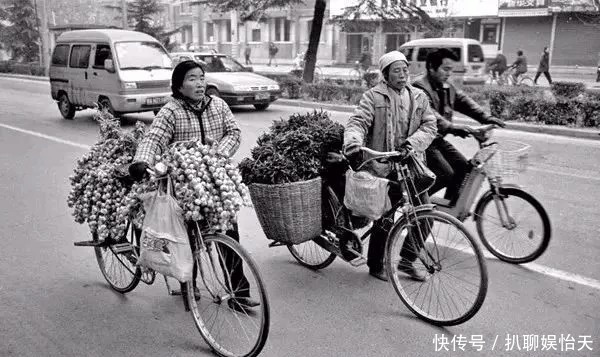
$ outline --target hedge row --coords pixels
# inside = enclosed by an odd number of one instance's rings
[[[13,61],[0,61],[0,73],[9,73],[30,75],[41,76],[45,76],[45,71],[44,67],[40,66],[38,62],[22,63],[17,62]]]

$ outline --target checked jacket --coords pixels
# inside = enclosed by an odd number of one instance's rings
[[[176,142],[201,139],[201,128],[197,113],[201,105],[195,106],[181,99],[173,98],[164,105],[156,116],[151,126],[137,149],[134,162],[147,162],[150,166],[154,163],[156,155],[160,155],[170,145]],[[205,137],[215,140],[218,144],[218,151],[230,157],[238,150],[241,140],[241,131],[228,105],[220,98],[212,96],[212,100],[201,116]]]

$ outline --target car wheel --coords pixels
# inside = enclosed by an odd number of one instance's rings
[[[119,113],[114,110],[110,101],[108,98],[100,98],[98,102],[99,109],[102,111],[105,110],[109,113],[115,118],[119,118]]]
[[[58,107],[60,112],[64,119],[68,119],[70,120],[74,118],[75,112],[75,108],[71,102],[70,102],[66,93],[62,93],[59,95],[58,102]]]
[[[206,90],[206,94],[212,97],[220,97],[220,93],[219,92],[216,88],[212,87],[211,87]]]
[[[269,107],[270,103],[264,103],[260,104],[254,104],[254,107],[258,110],[260,111],[265,110]]]

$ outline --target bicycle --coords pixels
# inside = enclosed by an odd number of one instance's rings
[[[359,61],[355,61],[355,66],[350,70],[348,75],[350,79],[350,80],[355,81],[361,82],[361,84],[364,79],[364,76],[369,73],[378,73],[377,71],[368,67],[362,65]]]
[[[300,78],[303,78],[304,70],[305,66],[304,53],[299,53],[297,57],[294,60],[293,66],[290,72]],[[323,74],[321,67],[315,64],[313,75],[313,81],[318,82],[324,79]]]
[[[398,152],[379,152],[362,147],[366,159],[359,169],[372,160],[391,163],[400,180],[389,182],[402,190],[402,198],[387,211],[381,227],[388,232],[385,254],[385,264],[389,279],[402,302],[419,318],[432,324],[448,326],[462,323],[473,317],[481,307],[486,296],[488,281],[487,270],[483,256],[474,238],[460,221],[450,215],[435,209],[431,204],[417,205],[407,192],[417,192],[408,169],[403,162],[406,157]],[[321,235],[309,241],[296,245],[287,245],[288,250],[300,264],[313,270],[324,269],[338,257],[356,267],[365,264],[364,247],[377,221],[360,238],[355,232],[355,220],[349,209],[344,206],[342,198],[336,193],[335,185],[345,178],[334,176],[323,180],[323,230]],[[406,241],[408,249],[418,257],[413,263],[414,268],[425,273],[427,277],[424,281],[410,280],[399,272],[400,253]],[[347,170],[350,166],[347,159],[339,153],[329,153],[329,164],[339,166]],[[394,213],[402,214],[397,220]]]
[[[438,209],[455,217],[463,223],[471,214],[476,224],[477,232],[483,244],[494,256],[507,263],[520,264],[530,262],[540,257],[548,248],[551,237],[551,227],[549,217],[541,203],[518,185],[503,183],[503,177],[513,175],[526,169],[529,146],[523,143],[511,141],[501,142],[489,142],[494,125],[488,125],[474,128],[472,136],[477,140],[480,148],[470,161],[470,168],[463,181],[455,204],[451,205],[449,200],[434,196],[430,200]],[[474,214],[471,210],[485,178],[491,187],[480,197],[475,205]],[[510,204],[522,202],[522,209],[518,210]],[[517,249],[519,244],[525,244],[522,250]],[[529,227],[528,223],[535,223],[535,226]],[[509,233],[508,238],[500,234]],[[500,233],[493,231],[496,226]]]
[[[166,275],[164,279],[169,295],[182,295],[185,310],[191,312],[195,324],[200,334],[216,355],[226,357],[256,357],[262,350],[268,337],[270,321],[270,312],[267,294],[262,278],[255,262],[241,245],[232,238],[211,229],[203,222],[190,222],[187,227],[195,264],[193,280],[181,284],[181,291],[172,290]],[[112,289],[123,294],[131,291],[136,288],[140,281],[150,285],[155,282],[156,272],[137,264],[140,252],[141,230],[135,226],[135,214],[131,214],[126,224],[127,228],[123,236],[101,241],[93,231],[91,241],[74,242],[75,246],[93,247],[98,264],[104,277]],[[239,266],[250,284],[249,288],[232,285],[232,271]],[[260,305],[251,309],[238,302],[236,294],[249,295],[260,300]],[[166,170],[155,178],[161,187],[167,176]],[[119,179],[130,180],[127,174],[123,174]]]

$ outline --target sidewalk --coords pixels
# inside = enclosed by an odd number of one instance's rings
[[[563,126],[554,125],[532,124],[516,122],[512,123],[508,121],[506,129],[528,132],[539,133],[585,139],[600,140],[600,130],[591,128],[571,128]],[[276,101],[275,104],[303,108],[320,109],[350,113],[354,111],[355,106],[349,105],[324,103],[282,98]],[[47,82],[49,81],[48,77],[4,73],[0,73],[0,77],[4,77]],[[460,123],[476,126],[477,122],[458,114],[455,120]],[[274,70],[270,72],[285,73],[292,66],[283,66],[271,67],[264,65],[265,68]]]

